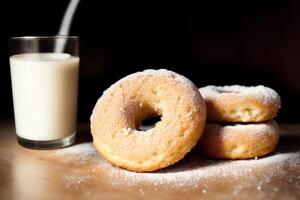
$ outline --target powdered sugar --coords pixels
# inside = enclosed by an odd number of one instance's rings
[[[191,95],[193,100],[196,101],[198,100],[197,96],[195,94],[197,91],[197,89],[194,84],[190,80],[183,76],[179,74],[169,70],[163,69],[156,70],[154,69],[148,69],[143,71],[134,73],[124,77],[112,85],[106,90],[103,93],[104,95],[115,89],[117,87],[118,87],[125,82],[130,82],[135,80],[139,78],[145,77],[156,76],[169,78],[173,78],[174,79],[184,87],[182,88],[184,88],[190,92],[187,93]]]
[[[255,86],[243,86],[239,85],[225,86],[218,86],[208,85],[210,86],[203,87],[199,89],[200,92],[205,99],[210,100],[214,99],[218,96],[229,94],[249,97],[253,97],[256,98],[263,103],[267,104],[272,103],[278,101],[279,97],[278,93],[274,90],[268,87],[262,86],[263,85]]]
[[[275,166],[279,166],[279,170],[283,168],[283,164],[295,165],[300,164],[299,151],[298,153],[284,154],[279,154],[257,160],[222,161],[205,160],[194,157],[190,159],[188,163],[153,173],[141,173],[131,172],[117,168],[115,168],[107,175],[113,178],[114,185],[124,184],[129,185],[133,185],[142,182],[147,182],[156,185],[169,185],[174,188],[180,188],[186,186],[193,188],[202,187],[205,182],[215,180],[215,179],[226,178],[229,180],[237,180],[252,173],[253,176],[257,176],[253,172],[260,169],[267,168],[271,170],[269,173],[269,178],[272,176],[276,176],[276,170]],[[299,158],[295,162],[292,160]],[[263,182],[267,182],[266,178]]]
[[[84,164],[90,161],[94,161],[98,158],[98,154],[96,150],[93,148],[92,143],[83,143],[79,145],[75,145],[70,147],[55,151],[55,152],[49,155],[57,157],[63,157],[65,162],[76,162],[80,164]]]
[[[152,69],[148,69],[141,72],[137,72],[129,75],[121,79],[119,82],[125,81],[129,81],[132,79],[134,79],[143,76],[161,76],[174,78],[179,82],[183,84],[187,87],[191,87],[189,86],[194,84],[190,81],[190,80],[183,76],[179,74],[169,70],[165,69],[157,69],[159,70]]]
[[[126,76],[121,79],[112,85],[106,90],[102,93],[104,94],[111,90],[112,88],[117,87],[121,84],[125,82],[131,81],[136,79],[139,78],[147,76],[158,76],[169,77],[174,78],[183,84],[187,87],[191,87],[189,86],[194,84],[188,79],[183,76],[169,70],[163,69],[156,70],[154,69],[148,69],[143,71],[134,73]]]
[[[65,181],[66,187],[72,187],[79,188],[81,184],[87,182],[90,177],[89,176],[77,175],[71,174],[73,175],[65,175],[63,178],[64,183]]]
[[[238,181],[245,184],[236,185],[233,189],[232,194],[237,195],[246,188],[249,184],[255,186],[255,190],[260,191],[267,190],[276,193],[284,189],[271,184],[273,180],[278,180],[287,184],[292,184],[300,190],[300,171],[293,176],[287,175],[287,170],[295,169],[299,169],[300,161],[300,151],[285,153],[278,153],[262,158],[257,159],[229,161],[207,159],[195,154],[190,154],[181,162],[166,169],[150,173],[142,173],[132,172],[122,169],[113,166],[102,158],[96,151],[91,143],[83,143],[64,149],[58,150],[52,155],[75,163],[74,167],[85,171],[78,175],[76,171],[63,177],[67,187],[79,187],[82,183],[87,182],[92,178],[97,178],[97,173],[104,173],[109,183],[113,186],[126,186],[149,185],[162,187],[168,187],[185,190],[192,190],[199,189],[204,194],[208,194],[213,184],[221,180],[228,184],[232,184]],[[141,187],[141,193],[146,193]],[[80,167],[84,164],[84,168]]]

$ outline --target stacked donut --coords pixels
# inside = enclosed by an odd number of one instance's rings
[[[196,149],[200,151],[203,155],[214,158],[231,159],[242,159],[262,156],[274,150],[277,145],[279,138],[279,131],[278,126],[273,119],[277,114],[280,107],[280,98],[277,92],[270,88],[262,86],[249,87],[236,85],[231,86],[207,86],[199,89],[206,103],[207,111],[207,122],[205,126],[204,132],[198,144]]]

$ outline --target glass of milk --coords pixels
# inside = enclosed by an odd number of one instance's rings
[[[78,84],[79,68],[79,38],[71,36],[27,36],[23,37],[16,37],[10,38],[10,66],[14,108],[15,122],[17,138],[19,144],[25,147],[37,149],[45,149],[58,148],[70,145],[74,142],[76,133],[77,109]]]

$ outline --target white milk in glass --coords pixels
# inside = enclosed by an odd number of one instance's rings
[[[10,57],[10,63],[12,82],[16,131],[18,136],[25,139],[39,141],[44,141],[61,139],[69,136],[76,132],[77,99],[78,87],[79,57],[75,57],[68,54],[60,53],[27,53],[25,54],[18,54]]]

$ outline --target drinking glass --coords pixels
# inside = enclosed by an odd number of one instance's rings
[[[37,149],[43,149],[58,148],[70,145],[74,142],[76,133],[78,84],[79,68],[79,38],[74,36],[25,36],[23,37],[14,37],[10,38],[10,66],[14,111],[15,123],[17,139],[19,144],[25,147]]]

